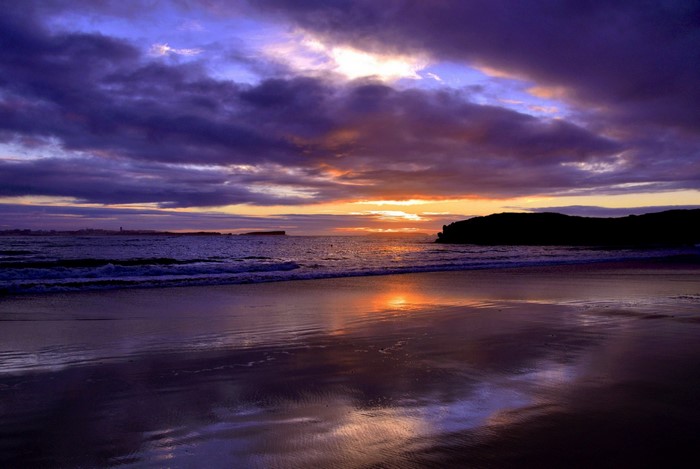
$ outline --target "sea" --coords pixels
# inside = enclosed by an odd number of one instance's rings
[[[0,294],[11,294],[133,288],[233,284],[422,272],[485,269],[643,259],[700,259],[700,248],[696,246],[667,248],[609,248],[570,246],[488,246],[436,244],[434,236],[253,236],[221,235],[217,236],[189,235],[122,235],[114,236],[0,236]]]

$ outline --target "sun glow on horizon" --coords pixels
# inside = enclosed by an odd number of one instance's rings
[[[421,199],[408,199],[406,200],[365,200],[354,202],[352,202],[356,204],[367,205],[374,205],[381,206],[385,205],[404,206],[423,205],[428,204],[435,203],[435,200]]]
[[[171,231],[210,231],[229,232],[280,229],[294,235],[334,234],[339,235],[436,233],[445,224],[471,217],[504,212],[539,210],[569,206],[597,206],[605,208],[630,208],[652,206],[700,205],[700,192],[692,190],[653,193],[633,192],[601,196],[597,195],[526,196],[507,199],[480,199],[468,198],[437,200],[417,199],[395,200],[388,199],[370,200],[355,200],[320,203],[304,203],[303,198],[298,205],[251,205],[243,204],[220,207],[161,207],[156,203],[114,204],[107,208],[100,204],[88,204],[69,198],[40,196],[0,197],[0,204],[23,206],[45,207],[52,210],[42,215],[43,228],[52,229],[65,227],[62,223],[52,224],[59,216],[56,208],[65,207],[68,214],[80,213],[81,209],[87,210],[81,218],[75,216],[75,227],[117,229],[120,225],[111,221],[114,217],[131,216],[132,227],[140,229],[165,229]],[[174,219],[184,223],[181,227],[173,226]],[[232,218],[230,224],[226,223],[227,216]],[[3,225],[7,228],[20,228],[16,226]],[[163,228],[161,222],[170,224]],[[108,212],[115,209],[115,216]],[[216,225],[207,225],[214,220]]]
[[[421,233],[425,231],[429,231],[431,230],[413,227],[391,228],[379,228],[360,226],[361,227],[338,228],[334,231],[341,233],[370,234],[410,234]]]

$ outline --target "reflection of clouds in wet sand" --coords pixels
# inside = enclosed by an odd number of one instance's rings
[[[174,451],[180,459],[196,454],[199,462],[223,463],[222,454],[254,467],[366,467],[388,461],[410,465],[412,454],[429,450],[446,435],[470,434],[482,439],[497,434],[500,428],[552,411],[557,405],[552,393],[572,385],[577,377],[577,364],[563,364],[545,359],[531,361],[517,373],[482,373],[475,379],[458,379],[450,382],[450,390],[444,389],[445,382],[439,378],[402,389],[393,382],[384,383],[386,388],[375,394],[350,387],[338,387],[326,382],[319,394],[306,394],[297,399],[267,397],[272,401],[253,403],[238,408],[216,407],[209,411],[216,416],[215,422],[185,431],[174,441],[171,435],[156,441],[140,455],[146,460],[155,460]],[[354,384],[377,377],[360,376]],[[389,373],[385,379],[391,380],[396,377]],[[263,383],[252,381],[252,386],[257,387]],[[244,394],[255,391],[249,388]],[[454,372],[469,372],[463,369]]]
[[[549,297],[540,276],[481,274],[400,276],[212,289],[173,290],[165,301],[159,291],[68,296],[34,301],[26,316],[65,304],[63,309],[96,315],[97,307],[135,294],[129,319],[106,321],[73,321],[86,339],[77,344],[55,332],[52,321],[35,321],[35,335],[11,335],[27,326],[7,321],[0,337],[12,338],[0,348],[26,340],[25,353],[52,360],[28,369],[20,363],[0,374],[0,466],[13,467],[51,465],[73,466],[274,467],[361,467],[392,464],[403,467],[462,463],[499,466],[500,457],[564,458],[581,446],[581,427],[592,442],[591,465],[619,453],[619,436],[607,431],[608,426],[625,432],[629,452],[683,447],[689,436],[657,429],[688,428],[700,420],[693,390],[700,388],[697,366],[700,349],[696,276],[678,277],[684,281],[660,287],[652,276],[618,277],[619,282],[631,282],[637,295],[652,295],[656,288],[675,294],[653,304],[641,296],[616,300],[608,289],[596,299],[585,296],[601,283],[594,275],[565,279],[569,287],[580,281],[582,294],[559,302],[558,275],[542,274],[555,285]],[[540,289],[521,301],[481,292],[479,282],[490,275],[490,288]],[[157,305],[154,315],[147,317],[144,311]],[[560,441],[553,452],[551,439]]]
[[[284,390],[275,389],[273,381],[278,380],[283,388],[290,375],[266,361],[235,374],[233,367],[224,368],[208,361],[197,364],[196,373],[184,374],[181,369],[176,377],[141,383],[125,391],[143,401],[136,411],[124,394],[103,387],[94,406],[89,401],[71,410],[79,421],[96,419],[103,408],[118,416],[112,424],[112,433],[121,428],[145,429],[140,435],[133,434],[119,442],[126,454],[110,459],[111,463],[139,465],[147,461],[157,465],[172,460],[186,463],[190,461],[220,467],[231,461],[257,467],[364,466],[394,460],[409,463],[414,452],[426,451],[446,434],[465,432],[487,434],[506,424],[505,417],[532,405],[541,380],[532,377],[551,376],[549,370],[540,370],[523,376],[525,384],[511,377],[497,374],[482,375],[476,380],[458,380],[451,383],[449,390],[444,389],[445,383],[440,377],[403,388],[393,381],[396,375],[386,375],[385,387],[375,394],[368,390],[333,386],[345,372],[340,370],[328,377],[318,376],[320,392],[291,399]],[[113,446],[98,435],[84,435],[96,451]],[[383,378],[380,371],[372,369],[373,376],[361,376],[349,384],[367,385],[367,381]],[[289,386],[295,392],[302,392],[309,387],[292,381]],[[121,377],[122,386],[134,380],[134,376],[127,374]],[[175,426],[159,427],[167,419]],[[95,390],[88,385],[82,392]]]

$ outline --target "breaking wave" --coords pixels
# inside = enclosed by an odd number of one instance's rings
[[[640,259],[662,259],[667,262],[700,263],[700,250],[696,247],[665,249],[608,249],[575,247],[436,245],[431,237],[376,238],[372,237],[275,237],[267,238],[182,236],[169,238],[148,237],[119,240],[104,237],[0,238],[0,293],[6,294],[195,285],[231,284],[420,272],[483,269]]]

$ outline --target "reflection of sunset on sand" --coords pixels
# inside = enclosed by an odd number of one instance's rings
[[[0,390],[6,403],[0,424],[12,420],[15,437],[2,439],[2,463],[59,461],[63,465],[155,464],[264,467],[362,467],[390,463],[403,467],[458,464],[503,466],[519,460],[566,466],[584,438],[593,450],[581,460],[594,465],[600,461],[628,463],[666,460],[669,450],[687,457],[699,411],[688,390],[700,385],[692,365],[700,356],[697,268],[613,264],[367,277],[220,287],[122,291],[13,298],[0,304],[0,317],[5,318],[0,334]],[[49,418],[53,428],[70,428],[61,435],[37,425]]]

